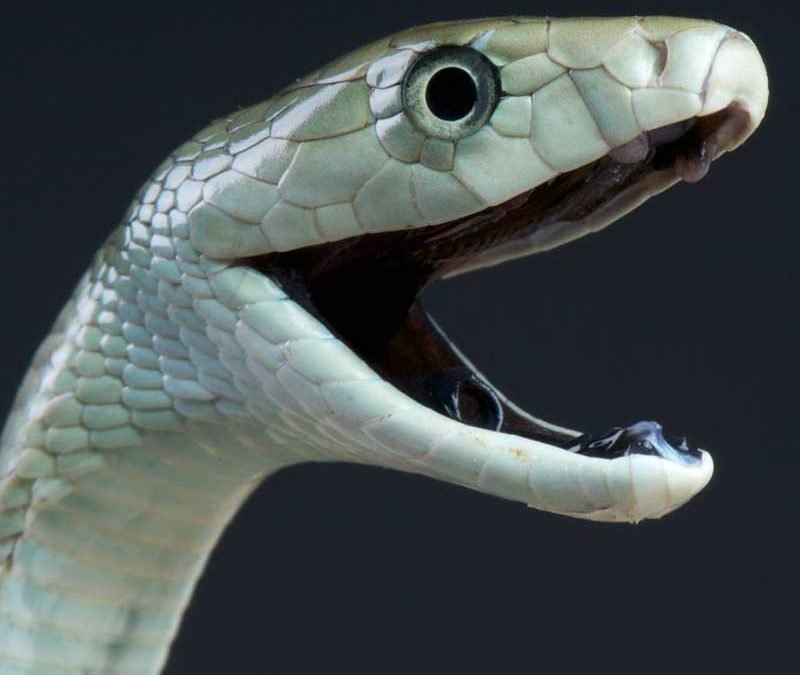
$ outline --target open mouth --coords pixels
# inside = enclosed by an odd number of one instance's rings
[[[716,113],[650,131],[594,162],[562,174],[526,193],[467,217],[437,225],[387,233],[369,234],[292,251],[244,259],[239,262],[262,271],[280,284],[291,297],[319,319],[386,380],[425,407],[471,426],[522,436],[595,457],[612,458],[630,454],[655,454],[690,466],[701,461],[701,453],[682,440],[674,442],[665,439],[658,424],[644,421],[627,427],[617,427],[598,435],[583,435],[544,422],[519,409],[492,387],[441,331],[422,306],[417,296],[434,280],[551,248],[606,226],[678,180],[693,182],[703,177],[714,159],[740,142],[752,127],[748,113],[734,104]]]

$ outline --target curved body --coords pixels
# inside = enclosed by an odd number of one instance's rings
[[[759,124],[766,105],[766,77],[757,52],[747,37],[715,24],[680,19],[556,20],[513,18],[435,25],[400,33],[345,56],[263,103],[222,118],[173,152],[142,188],[119,227],[112,233],[36,356],[4,430],[0,460],[0,668],[7,675],[62,673],[148,674],[160,672],[192,590],[218,537],[244,500],[269,474],[295,462],[348,460],[425,474],[546,510],[594,519],[631,521],[661,516],[688,500],[710,479],[710,456],[656,450],[603,456],[621,435],[586,442],[584,435],[528,417],[540,433],[531,437],[470,424],[419,402],[294,293],[285,276],[270,275],[265,269],[284,269],[284,255],[321,245],[401,231],[425,231],[485,212],[610,154],[634,153],[644,133],[691,119],[703,119],[735,105],[747,122],[723,138],[718,155],[740,143]],[[503,90],[479,128],[427,133],[403,94],[407,73],[418,58],[443,46],[470,47],[490,63]],[[603,226],[698,168],[686,159],[676,172],[659,171],[579,220],[556,219],[520,238],[449,264],[442,277],[554,246]],[[624,431],[643,449],[663,442],[660,432],[651,426]]]

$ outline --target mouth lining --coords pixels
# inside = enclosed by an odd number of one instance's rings
[[[672,455],[690,465],[701,456],[684,441],[674,448],[665,442],[663,451],[638,441],[637,425],[590,437],[536,420],[497,392],[448,339],[423,308],[417,296],[434,280],[541,250],[547,250],[605,226],[680,179],[692,183],[705,176],[712,161],[745,138],[750,128],[748,113],[735,104],[716,113],[653,130],[593,162],[560,175],[526,193],[472,215],[446,223],[395,232],[369,234],[295,250],[238,260],[239,264],[254,268],[276,280],[293,299],[323,322],[382,377],[421,404],[465,424],[530,438],[588,455],[613,457],[622,454],[647,454]]]

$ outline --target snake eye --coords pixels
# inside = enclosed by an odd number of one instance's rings
[[[403,91],[405,108],[412,122],[426,135],[445,139],[456,140],[474,133],[484,125],[491,115],[496,105],[499,89],[499,81],[496,69],[486,57],[473,49],[458,47],[445,47],[421,56],[412,66],[406,76]]]

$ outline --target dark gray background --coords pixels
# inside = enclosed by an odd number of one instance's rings
[[[238,2],[188,10],[112,3],[109,10],[50,9],[38,3],[5,22],[2,77],[4,123],[0,199],[3,236],[0,290],[4,311],[0,408],[7,408],[31,354],[103,237],[119,219],[134,191],[166,153],[213,117],[259,100],[323,62],[378,36],[431,20],[509,13],[573,15],[670,13],[714,18],[748,32],[760,46],[772,78],[772,104],[762,130],[739,151],[721,160],[701,184],[674,188],[606,231],[555,252],[440,285],[428,295],[429,306],[468,355],[517,402],[545,418],[590,431],[652,417],[714,453],[718,469],[710,486],[690,504],[665,520],[632,527],[577,522],[416,477],[342,465],[295,468],[269,480],[225,535],[190,608],[167,670],[169,675],[215,673],[452,673],[701,672],[767,672],[796,661],[800,591],[797,579],[798,456],[796,215],[798,24],[794,8],[754,2],[484,2],[437,0],[418,7],[405,2],[267,2],[255,5]]]

